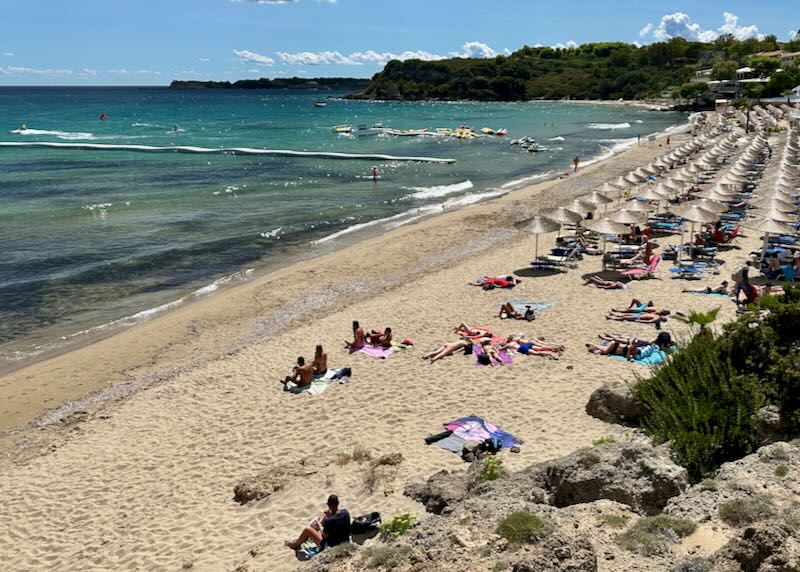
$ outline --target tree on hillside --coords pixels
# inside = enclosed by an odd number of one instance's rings
[[[735,79],[736,75],[737,66],[736,62],[728,60],[719,60],[714,63],[712,70],[712,80],[730,80]]]
[[[777,58],[761,57],[757,57],[750,58],[749,66],[753,69],[756,76],[760,78],[766,78],[772,75],[780,66],[780,62]]]

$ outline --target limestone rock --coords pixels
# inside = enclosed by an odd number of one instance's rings
[[[309,477],[317,473],[317,469],[301,461],[296,463],[280,465],[266,469],[255,475],[244,479],[234,486],[234,500],[242,504],[249,502],[266,498],[279,491],[299,478]]]
[[[614,382],[605,384],[593,392],[586,406],[586,412],[591,416],[610,423],[637,424],[644,414],[644,407],[633,395],[633,386],[625,383]]]
[[[792,529],[785,524],[774,522],[761,522],[747,527],[736,537],[729,541],[716,555],[720,568],[726,569],[726,562],[736,562],[743,572],[765,572],[761,567],[768,559],[772,560],[769,570],[773,571],[784,570],[788,572],[792,568],[781,568],[780,557],[774,559],[782,550],[787,541],[792,535]]]
[[[533,467],[533,472],[538,473],[550,495],[550,503],[555,506],[562,507],[604,499],[613,500],[629,506],[638,512],[651,515],[659,513],[671,498],[683,492],[688,487],[688,475],[686,470],[673,462],[665,452],[648,445],[635,443],[618,444],[610,443],[588,449],[580,450],[565,457]]]
[[[462,473],[451,473],[445,469],[436,473],[423,483],[412,483],[406,486],[404,494],[424,505],[427,511],[440,515],[447,507],[464,499],[467,493],[467,483],[466,476]]]

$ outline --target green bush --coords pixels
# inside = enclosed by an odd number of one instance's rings
[[[408,513],[403,513],[394,516],[392,519],[381,524],[379,528],[381,534],[386,538],[390,538],[394,541],[406,533],[413,525],[415,520],[414,516]]]
[[[510,547],[518,547],[524,544],[529,544],[537,542],[548,535],[552,530],[552,525],[541,518],[526,511],[518,511],[510,514],[500,521],[495,532],[505,539]]]
[[[789,470],[787,466],[785,465],[779,465],[775,470],[775,475],[780,478],[784,477],[788,474]]]
[[[592,443],[593,446],[600,446],[606,444],[610,444],[615,442],[615,439],[611,436],[602,436],[598,438],[593,440]]]
[[[476,477],[477,482],[484,482],[496,480],[505,476],[507,473],[502,465],[502,460],[494,456],[488,456],[484,462]]]
[[[411,547],[403,545],[379,546],[367,548],[364,551],[365,564],[367,569],[378,568],[393,569],[403,565],[412,551]]]
[[[616,537],[616,541],[619,546],[633,552],[646,556],[652,556],[666,552],[666,543],[690,535],[696,528],[696,524],[689,520],[661,514],[654,516],[641,518],[629,529]]]
[[[752,523],[766,518],[774,514],[775,509],[771,499],[762,495],[741,499],[737,499],[720,504],[719,509],[720,518],[725,522],[733,526],[740,526]]]
[[[705,558],[694,557],[682,560],[675,565],[671,570],[671,572],[707,572],[711,570],[714,564],[709,560]]]
[[[696,482],[715,470],[724,462],[737,459],[753,451],[757,443],[754,416],[762,402],[762,395],[755,378],[738,373],[722,350],[718,341],[710,336],[696,336],[682,349],[671,356],[667,363],[657,369],[651,378],[639,381],[634,390],[636,397],[644,404],[646,413],[642,421],[643,429],[660,442],[669,441],[672,452],[678,462],[688,470],[690,477]]]
[[[620,529],[624,528],[628,520],[628,517],[620,515],[608,514],[601,514],[598,518],[601,522],[612,528],[616,529]]]

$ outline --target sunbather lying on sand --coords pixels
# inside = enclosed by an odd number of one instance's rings
[[[683,289],[682,292],[684,293],[707,294],[729,294],[728,281],[723,281],[720,286],[714,288],[708,287],[696,289]]]
[[[497,288],[511,288],[520,283],[521,280],[510,275],[498,277],[484,276],[476,281],[468,284],[475,286],[479,286],[486,290]]]
[[[535,312],[530,305],[525,306],[525,312],[523,313],[516,311],[513,305],[509,301],[501,306],[499,314],[500,319],[505,318],[531,321],[536,318]]]
[[[618,342],[627,345],[631,344],[640,346],[644,346],[656,344],[663,349],[666,349],[672,346],[672,339],[670,334],[666,332],[660,332],[653,341],[650,341],[631,336],[626,336],[610,333],[602,333],[597,336],[602,340],[610,342]]]
[[[654,306],[652,300],[645,304],[634,298],[628,308],[624,309],[612,309],[611,312],[618,313],[637,314],[644,313],[648,313],[662,315],[668,315],[671,313],[669,309]]]
[[[500,344],[499,349],[503,349],[512,350],[525,355],[541,355],[550,357],[552,359],[558,359],[560,353],[566,350],[564,345],[548,344],[540,338],[535,338],[529,339],[523,336],[510,335],[506,341]]]
[[[443,358],[451,355],[460,350],[463,350],[469,347],[471,349],[474,341],[466,337],[458,341],[441,346],[421,357],[423,360],[430,359],[430,364]]]
[[[612,310],[609,314],[606,315],[606,319],[620,321],[626,321],[660,325],[660,323],[667,321],[667,318],[663,315],[656,313],[645,312],[637,313],[618,313]]]
[[[663,351],[667,351],[672,345],[671,336],[665,332],[661,332],[653,342],[650,342],[633,337],[616,336],[607,334],[598,336],[608,342],[606,345],[599,345],[587,343],[586,346],[590,353],[601,355],[616,355],[625,357],[630,361],[634,360],[639,355],[643,348],[655,345]]]
[[[619,281],[605,280],[595,275],[594,275],[584,279],[583,285],[591,285],[601,289],[625,289],[625,284]]]
[[[498,351],[492,344],[490,339],[483,339],[480,344],[483,352],[484,359],[479,359],[479,363],[483,363],[484,365],[488,365],[493,362],[498,363],[502,363],[502,359]]]
[[[345,348],[354,351],[358,350],[364,347],[366,340],[365,336],[364,331],[360,326],[359,321],[353,321],[352,326],[353,330],[353,334],[354,340],[351,342],[345,341]]]
[[[382,332],[371,330],[366,336],[367,342],[373,345],[388,348],[392,346],[392,329],[388,327]]]
[[[293,368],[293,372],[291,376],[286,376],[284,380],[281,381],[285,388],[287,383],[291,382],[295,383],[298,387],[306,387],[310,385],[313,380],[314,371],[312,364],[306,364],[304,357],[297,357],[297,365]]]
[[[465,323],[460,323],[455,329],[455,331],[458,335],[471,338],[477,338],[492,337],[492,333],[488,330],[484,328],[476,327],[471,327]]]

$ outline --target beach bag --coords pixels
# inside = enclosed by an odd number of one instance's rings
[[[464,347],[464,355],[472,355],[473,353],[473,345],[471,344]]]
[[[501,440],[493,437],[483,441],[480,446],[480,451],[491,454],[495,454],[502,450],[503,445]]]
[[[376,531],[382,522],[381,516],[379,512],[372,512],[367,514],[357,517],[352,521],[351,528],[351,534],[361,534]]]

